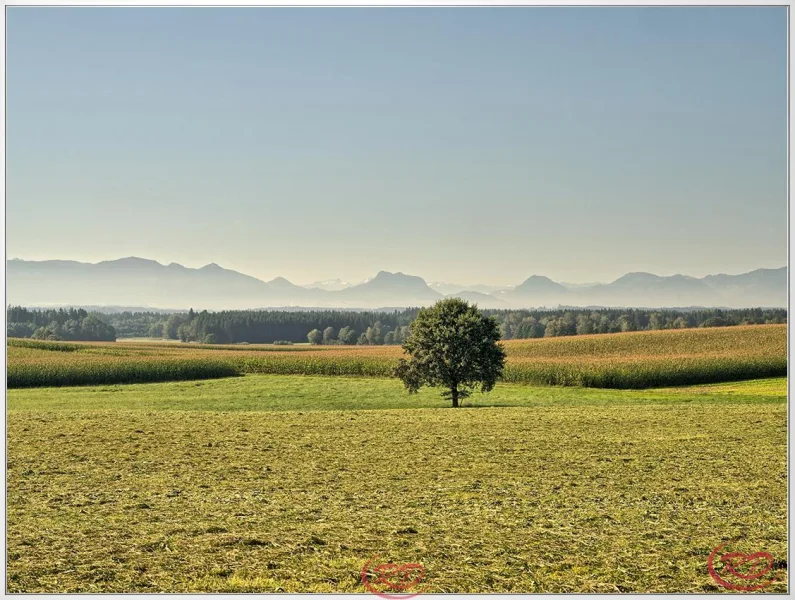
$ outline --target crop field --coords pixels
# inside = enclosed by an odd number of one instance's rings
[[[787,375],[786,324],[683,330],[672,330],[510,341],[504,342],[508,356],[504,378],[505,382],[611,388],[641,388],[730,381]],[[124,344],[43,342],[13,339],[8,344],[7,385],[12,388],[205,379],[248,373],[375,377],[387,377],[403,352],[399,346],[278,346],[268,345],[234,346],[129,342]]]
[[[659,389],[621,390],[499,384],[492,393],[468,398],[464,408],[453,410],[431,389],[410,397],[396,379],[283,375],[250,375],[216,380],[9,390],[7,406],[7,591],[12,592],[366,592],[360,573],[367,561],[422,564],[425,574],[415,592],[727,592],[707,572],[708,555],[722,542],[733,540],[743,552],[770,552],[776,581],[764,591],[787,592],[787,411],[785,378]]]

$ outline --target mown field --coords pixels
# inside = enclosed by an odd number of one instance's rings
[[[705,567],[710,552],[724,540],[735,540],[744,552],[770,551],[776,561],[772,572],[779,579],[765,591],[787,591],[786,382],[783,378],[667,389],[619,390],[501,384],[489,395],[474,395],[463,409],[451,410],[434,389],[409,397],[397,380],[277,375],[249,375],[227,379],[87,387],[11,389],[7,398],[7,591],[12,592],[308,591],[365,592],[359,572],[366,561],[423,564],[426,576],[415,592],[721,592]]]
[[[703,329],[676,330],[504,341],[508,356],[504,378],[505,382],[611,388],[641,388],[741,380],[785,375],[787,371],[786,325],[765,325]],[[190,344],[138,343],[66,343],[11,339],[8,345],[7,383],[10,388],[210,379],[248,373],[380,377],[388,376],[403,352],[398,346],[211,346]]]

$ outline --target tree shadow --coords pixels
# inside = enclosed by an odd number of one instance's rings
[[[484,408],[511,407],[515,407],[519,405],[509,403],[505,403],[495,402],[496,403],[482,404],[471,405],[469,404],[462,404],[458,409],[473,409]],[[446,408],[453,408],[451,405]]]

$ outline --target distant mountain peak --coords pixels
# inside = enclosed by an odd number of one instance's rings
[[[629,272],[617,279],[641,279],[645,278],[652,279],[652,278],[656,279],[660,277],[660,276],[653,274],[649,272],[645,272],[639,271],[641,272]]]
[[[267,282],[269,286],[280,290],[300,288],[300,286],[297,286],[285,278],[283,277],[277,277]]]
[[[555,292],[564,293],[568,291],[567,288],[545,276],[539,275],[532,275],[521,284],[515,288],[515,291],[524,292],[524,291],[545,292]]]
[[[379,271],[376,276],[368,281],[344,289],[333,293],[338,294],[340,298],[353,299],[349,302],[365,302],[370,305],[388,306],[392,307],[403,306],[420,306],[429,304],[443,297],[441,294],[431,289],[421,277],[405,274],[401,272],[393,273],[386,271]]]
[[[382,270],[377,273],[371,280],[386,279],[390,279],[399,276],[403,276],[403,272],[398,272],[394,273],[387,271]]]
[[[114,260],[102,261],[103,262],[131,263],[152,264],[160,264],[159,262],[152,259],[146,259],[141,257],[133,256],[128,256],[130,257],[125,257]]]
[[[533,274],[523,283],[534,282],[547,282],[556,283],[548,277],[546,276]]]
[[[102,261],[95,264],[112,267],[150,267],[161,268],[165,266],[157,261],[134,256],[130,256],[113,260]]]
[[[429,289],[425,280],[418,276],[408,275],[401,272],[397,272],[379,271],[373,279],[361,285],[370,285],[370,286],[383,284],[396,285],[411,285]]]
[[[630,272],[616,279],[611,285],[621,285],[641,283],[649,283],[658,281],[664,278],[660,276],[646,272]]]

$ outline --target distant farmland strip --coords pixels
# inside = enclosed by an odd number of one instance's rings
[[[12,388],[157,382],[217,378],[237,375],[239,371],[227,361],[211,360],[205,358],[149,357],[143,360],[136,357],[100,356],[82,355],[77,352],[64,356],[60,351],[50,351],[58,356],[59,360],[41,357],[22,359],[14,359],[10,351],[7,372],[7,387]]]
[[[787,375],[786,324],[681,330],[672,330],[512,341],[504,342],[509,356],[504,378],[508,382],[612,388],[638,388],[706,383]],[[152,343],[58,343],[11,339],[8,345],[8,387],[22,387],[99,384],[214,378],[246,373],[301,374],[340,376],[386,377],[402,354],[398,346],[210,346]]]

